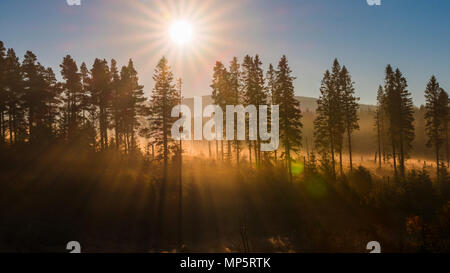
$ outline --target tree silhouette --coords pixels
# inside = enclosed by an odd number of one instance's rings
[[[444,137],[445,151],[447,162],[447,168],[450,167],[449,138],[449,133],[450,111],[449,96],[448,94],[445,90],[441,88],[439,95],[439,104],[441,108],[442,112],[441,115],[442,121],[442,125],[441,129],[443,132]]]
[[[334,142],[336,149],[339,154],[339,160],[340,174],[343,175],[343,166],[342,155],[344,136],[345,130],[344,119],[343,96],[342,73],[341,66],[337,59],[335,59],[332,66],[331,73],[331,87],[332,85],[330,101],[331,100],[332,113],[331,117],[332,123],[334,130]]]
[[[228,72],[226,68],[222,62],[217,61],[214,68],[213,77],[212,82],[210,86],[212,89],[212,97],[214,104],[219,106],[222,110],[224,114],[226,110],[226,105],[231,105],[233,99],[232,94],[229,83],[229,76]],[[223,160],[225,156],[224,151],[223,138],[222,134],[222,140],[220,141],[221,145],[221,159]],[[216,138],[216,151],[218,143]],[[229,146],[229,141],[227,141],[227,142]],[[230,149],[227,150],[230,152]]]
[[[382,154],[383,153],[384,155],[384,144],[383,146],[385,136],[384,133],[384,123],[385,103],[384,105],[385,96],[384,91],[382,86],[380,85],[377,92],[377,105],[375,117],[375,125],[377,133],[378,162],[379,168],[381,168]]]
[[[228,81],[229,88],[230,92],[230,100],[232,103],[232,105],[240,105],[242,98],[242,89],[240,65],[238,61],[237,57],[234,57],[229,66]],[[237,166],[239,166],[240,160],[240,155],[241,147],[240,142],[237,138],[237,118],[235,114],[234,119],[234,139],[233,144],[235,152]]]
[[[93,66],[91,70],[90,90],[91,94],[91,99],[92,103],[96,110],[98,114],[98,118],[100,138],[100,147],[102,151],[107,150],[109,142],[108,140],[109,114],[109,109],[111,97],[111,91],[110,87],[111,77],[109,70],[108,64],[106,60],[95,59]]]
[[[426,111],[425,115],[426,125],[426,132],[429,138],[427,144],[428,147],[434,147],[435,151],[436,162],[437,176],[438,182],[440,173],[439,169],[440,165],[440,150],[445,140],[444,130],[442,130],[444,123],[444,117],[445,109],[448,105],[441,105],[442,100],[439,100],[441,89],[439,84],[434,74],[429,81],[426,87],[425,94],[426,103],[425,107]]]
[[[397,177],[397,156],[402,178],[405,179],[405,157],[407,156],[414,138],[414,130],[413,121],[414,121],[412,100],[407,89],[407,82],[398,68],[395,73],[389,64],[386,68],[385,84],[386,100],[386,112],[389,122],[389,132],[391,141],[394,164],[394,170]]]
[[[6,141],[6,117],[7,103],[6,99],[7,95],[6,94],[6,85],[5,80],[6,82],[5,64],[6,50],[2,41],[0,41],[0,144],[4,144]]]
[[[171,117],[171,109],[179,103],[180,98],[174,84],[174,78],[166,58],[164,56],[156,66],[153,78],[155,82],[152,95],[150,102],[149,131],[148,136],[153,144],[156,146],[158,153],[156,158],[163,161],[163,178],[160,187],[159,205],[157,215],[157,227],[155,233],[155,239],[154,243],[156,248],[160,247],[160,242],[162,231],[162,226],[168,170],[168,162],[170,153],[176,149],[177,144],[169,136],[172,124],[178,119]]]
[[[267,105],[267,100],[268,98],[266,90],[265,85],[264,73],[261,67],[262,63],[260,59],[259,55],[257,55],[253,58],[247,55],[244,59],[242,66],[243,72],[243,91],[244,101],[246,105],[255,105],[257,112],[257,119],[259,122],[259,113],[260,105]],[[252,146],[250,139],[249,142],[249,150],[251,155],[251,145],[254,149],[255,161],[258,167],[261,162],[261,152],[260,148],[261,144],[261,139],[259,133],[259,123],[258,121],[256,130],[257,132],[257,139]]]
[[[5,88],[6,102],[8,110],[8,122],[10,143],[14,144],[23,143],[25,140],[27,132],[26,131],[25,110],[22,105],[23,101],[23,77],[19,60],[13,49],[8,49],[4,62],[5,70],[5,79],[4,84]]]
[[[47,142],[53,138],[55,134],[53,126],[56,120],[58,109],[60,90],[56,83],[56,78],[51,68],[46,68],[37,62],[37,58],[31,51],[27,51],[22,65],[23,79],[23,108],[27,109],[28,127],[28,139],[31,144],[35,142],[40,143]]]
[[[60,65],[61,69],[61,73],[62,77],[65,81],[63,85],[64,91],[64,98],[66,115],[67,119],[66,122],[67,132],[67,136],[70,141],[74,141],[79,137],[80,127],[82,119],[82,112],[84,100],[84,96],[81,79],[81,75],[78,71],[78,68],[75,62],[69,54],[63,59],[63,63]]]
[[[149,110],[145,103],[146,101],[143,90],[144,86],[139,84],[139,79],[137,71],[135,70],[133,61],[130,58],[128,65],[122,67],[120,75],[121,81],[120,80],[121,95],[119,96],[123,101],[124,105],[121,112],[122,113],[123,129],[125,137],[125,152],[136,152],[137,144],[136,137],[136,133],[142,126],[140,117],[145,116]],[[153,119],[153,112],[156,116],[159,110],[158,108],[153,108],[151,115]],[[169,118],[173,102],[171,102],[169,112]]]
[[[272,64],[269,64],[269,67],[267,72],[266,73],[266,93],[268,94],[270,102],[273,105],[277,105],[278,103],[276,99],[276,92],[277,88],[276,83],[276,75],[277,71],[274,68]],[[278,157],[277,152],[277,148],[274,152],[274,158],[276,162]]]
[[[301,120],[302,118],[299,101],[295,99],[295,95],[293,82],[296,78],[291,75],[292,72],[288,64],[287,58],[284,54],[278,64],[276,75],[276,90],[274,98],[279,104],[279,112],[280,118],[279,122],[280,132],[280,139],[282,142],[284,147],[284,151],[283,155],[286,161],[290,180],[292,183],[292,152],[297,153],[302,144],[302,129],[303,125]]]
[[[354,96],[353,84],[349,75],[347,69],[342,69],[337,59],[335,59],[331,71],[327,70],[324,75],[320,90],[321,94],[318,100],[317,116],[314,122],[315,132],[315,144],[321,153],[323,158],[325,158],[331,155],[331,160],[332,176],[336,175],[336,166],[335,154],[339,153],[340,170],[341,174],[343,173],[342,159],[343,136],[346,128],[349,140],[349,152],[351,148],[351,132],[357,128],[357,106],[355,106],[357,100]]]
[[[341,96],[343,115],[344,128],[345,128],[347,135],[348,145],[350,164],[350,170],[354,169],[353,168],[352,159],[352,146],[351,135],[354,130],[358,130],[359,126],[358,122],[359,120],[358,115],[359,103],[358,105],[359,98],[355,97],[353,83],[350,75],[345,66],[341,69],[341,85],[342,91]]]

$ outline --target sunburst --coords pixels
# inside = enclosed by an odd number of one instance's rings
[[[113,15],[115,21],[128,25],[131,31],[121,37],[116,37],[113,42],[128,43],[133,44],[135,49],[137,44],[142,45],[132,53],[134,58],[147,58],[146,66],[154,66],[158,59],[164,56],[168,58],[173,67],[177,69],[197,70],[206,68],[211,70],[212,59],[221,59],[226,48],[239,46],[237,42],[229,37],[233,30],[239,27],[239,22],[229,20],[229,15],[239,7],[240,1],[221,1],[219,6],[217,1],[209,0],[157,0],[151,1],[135,0],[130,2],[134,10],[132,17],[129,12],[122,14],[117,13]],[[151,67],[144,67],[145,71]]]

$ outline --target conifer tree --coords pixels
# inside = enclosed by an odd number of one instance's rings
[[[332,88],[330,93],[331,97],[330,96],[332,110],[331,117],[332,125],[334,128],[334,135],[336,151],[339,153],[339,160],[340,174],[343,175],[343,164],[342,155],[344,136],[345,129],[344,120],[343,98],[342,73],[341,66],[337,59],[335,59],[332,66],[331,73],[331,84]]]
[[[405,160],[411,147],[414,136],[414,128],[413,123],[414,119],[413,112],[413,103],[407,88],[407,82],[398,68],[395,73],[389,64],[386,69],[385,83],[386,101],[386,112],[389,122],[389,132],[391,140],[393,160],[394,160],[394,170],[397,176],[397,157],[402,178],[405,178]]]
[[[359,125],[358,123],[359,119],[358,115],[359,103],[358,105],[359,98],[356,97],[354,93],[354,89],[350,74],[344,65],[341,71],[341,82],[342,94],[341,99],[343,115],[343,121],[345,130],[347,135],[349,155],[350,165],[350,170],[352,170],[352,146],[351,135],[354,130],[359,130]]]
[[[230,64],[229,68],[228,79],[228,83],[231,97],[229,98],[233,105],[240,105],[241,101],[241,78],[240,65],[238,61],[237,57],[234,57]],[[236,163],[238,167],[240,160],[240,155],[241,147],[240,142],[237,138],[237,117],[235,117],[235,121],[234,123],[235,127],[234,134],[234,139],[233,144],[235,152],[236,158]]]
[[[342,69],[337,59],[335,59],[331,71],[327,70],[324,75],[320,90],[321,94],[318,100],[317,116],[314,122],[315,132],[315,142],[316,146],[321,152],[323,159],[331,155],[332,175],[336,176],[336,161],[335,157],[337,153],[339,154],[340,172],[343,173],[342,155],[343,139],[346,128],[346,122],[348,122],[348,129],[350,129],[350,134],[357,124],[357,116],[355,119],[356,106],[354,105],[356,99],[353,96],[353,89],[351,79],[346,69]],[[346,110],[348,110],[348,116],[346,116]],[[346,101],[346,106],[343,105]]]
[[[264,73],[261,67],[262,63],[260,59],[259,55],[257,55],[253,58],[247,55],[244,59],[244,61],[242,65],[243,69],[243,84],[244,100],[246,105],[255,105],[257,112],[257,120],[259,120],[259,111],[260,105],[267,105],[267,99],[268,97],[266,91],[267,91],[264,85],[265,81],[264,77]],[[258,121],[256,130],[257,132],[257,139],[254,143],[253,148],[254,146],[255,161],[258,166],[261,162],[261,153],[260,149],[261,145],[261,139],[259,133],[259,123]],[[251,141],[249,141],[249,145],[251,145]],[[251,153],[251,147],[250,149],[250,155]]]
[[[435,154],[437,174],[438,182],[440,173],[439,169],[440,165],[440,150],[445,141],[442,128],[443,126],[443,113],[445,108],[440,103],[441,101],[439,100],[441,89],[439,84],[434,74],[429,81],[426,87],[425,94],[426,103],[425,108],[426,132],[428,136],[427,146],[435,148]]]
[[[253,93],[255,88],[254,78],[254,63],[253,58],[248,55],[246,55],[243,60],[242,66],[242,87],[243,97],[242,101],[245,106],[251,104],[250,100],[249,99],[249,94]],[[247,142],[250,165],[252,165],[252,143],[253,141],[249,139]]]
[[[121,140],[121,135],[123,131],[122,125],[123,123],[123,118],[120,117],[123,112],[123,100],[122,89],[120,88],[121,80],[116,60],[112,59],[110,65],[111,81],[110,85],[111,91],[111,106],[112,112],[111,117],[114,130],[114,137],[115,147],[118,152],[120,150]]]
[[[160,187],[159,205],[157,215],[157,225],[155,233],[154,247],[159,249],[161,241],[162,228],[166,186],[168,173],[168,163],[170,154],[176,147],[176,143],[169,137],[171,128],[177,118],[171,117],[171,109],[179,103],[179,95],[174,84],[174,78],[167,60],[164,56],[157,64],[153,77],[155,84],[153,88],[152,96],[150,102],[149,130],[148,130],[151,143],[155,145],[158,152],[156,159],[163,161],[163,178]]]
[[[60,65],[61,69],[61,74],[64,81],[65,81],[63,85],[64,91],[64,98],[67,120],[67,136],[70,141],[75,140],[79,135],[80,127],[82,119],[82,113],[84,97],[81,78],[81,73],[79,73],[77,65],[70,55],[68,55],[63,59],[63,63]]]
[[[212,82],[210,86],[212,89],[212,97],[214,104],[219,106],[222,110],[224,114],[226,110],[226,105],[230,105],[233,103],[232,100],[233,99],[231,90],[229,84],[229,77],[228,72],[226,68],[222,62],[217,61],[214,68],[213,77]],[[224,160],[224,147],[222,139],[221,142],[221,159]],[[218,143],[216,139],[216,150]],[[223,135],[222,138],[223,139]]]
[[[382,144],[384,141],[384,94],[383,87],[380,85],[378,89],[377,96],[377,106],[375,116],[375,124],[377,135],[378,159],[378,163],[380,169],[381,167],[382,153],[382,149],[383,145]]]
[[[270,104],[275,105],[279,104],[278,103],[275,98],[276,92],[276,71],[271,63],[269,66],[267,73],[266,71],[266,92],[268,95],[268,100],[270,100]],[[277,160],[277,150],[275,150],[274,153],[274,158],[276,162]]]
[[[106,150],[108,147],[108,130],[109,112],[111,97],[111,88],[110,90],[111,75],[109,69],[108,64],[106,60],[95,59],[91,72],[90,88],[91,96],[92,103],[95,108],[98,115],[98,119],[100,139],[100,147],[102,151]]]
[[[335,176],[335,155],[336,149],[335,128],[332,117],[333,113],[332,98],[332,89],[333,89],[330,70],[326,70],[323,77],[321,84],[320,91],[321,94],[317,102],[318,106],[316,112],[316,117],[314,121],[314,131],[315,145],[321,154],[323,162],[325,159],[328,163],[329,158],[327,157],[331,156],[332,175]]]
[[[140,121],[143,116],[147,115],[149,110],[145,103],[146,99],[144,96],[143,85],[140,85],[137,71],[135,70],[133,61],[130,58],[128,65],[123,67],[121,71],[121,85],[122,91],[121,91],[125,105],[122,111],[123,128],[124,128],[126,150],[130,152],[135,152],[137,147],[136,132],[140,129],[142,125]],[[177,105],[178,101],[174,102],[172,97],[174,90],[169,90],[169,96],[167,97],[169,103],[166,107],[170,107],[169,112],[169,116],[174,103]],[[158,107],[152,109],[154,114],[162,113]],[[169,131],[172,123],[168,123]],[[171,118],[166,121],[173,122]],[[151,115],[153,119],[155,116]]]
[[[5,76],[4,87],[6,98],[7,113],[8,117],[9,140],[11,144],[23,143],[27,134],[26,129],[25,110],[23,107],[23,77],[20,62],[13,49],[8,49],[4,62],[4,70]]]
[[[439,104],[442,110],[441,117],[442,118],[441,125],[442,125],[441,130],[443,131],[442,134],[444,137],[444,142],[445,152],[447,163],[447,168],[450,167],[449,140],[449,133],[450,113],[449,94],[443,89],[441,87],[441,90],[439,96]]]
[[[292,72],[288,64],[287,58],[284,54],[278,64],[276,75],[276,90],[274,98],[279,104],[280,125],[279,123],[280,131],[280,139],[284,147],[284,151],[283,155],[286,161],[286,162],[291,183],[292,181],[292,153],[298,152],[302,144],[302,129],[303,125],[301,120],[302,118],[299,101],[295,99],[295,94],[293,82],[296,78],[291,75]]]
[[[6,114],[7,106],[6,95],[6,91],[5,80],[6,82],[5,73],[5,66],[6,50],[2,41],[0,41],[0,144],[4,144],[6,141]]]

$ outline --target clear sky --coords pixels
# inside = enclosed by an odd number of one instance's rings
[[[146,92],[150,94],[153,83],[151,77],[155,64],[163,55],[167,55],[177,77],[183,77],[185,96],[209,94],[212,69],[216,60],[228,63],[234,55],[241,59],[247,54],[260,54],[266,68],[269,63],[277,63],[282,54],[286,54],[296,79],[296,95],[318,97],[321,77],[336,56],[350,70],[362,103],[375,103],[377,86],[382,83],[384,68],[388,63],[400,68],[407,78],[416,106],[424,102],[423,93],[426,83],[432,74],[436,75],[442,86],[448,91],[450,86],[450,0],[382,0],[382,6],[369,6],[365,0],[193,0],[189,1],[161,0],[81,0],[81,6],[68,6],[65,0],[0,0],[0,38],[7,47],[13,47],[19,56],[23,56],[26,50],[32,50],[44,65],[53,67],[59,74],[59,65],[66,54],[71,54],[80,65],[83,60],[90,66],[96,57],[109,59],[114,58],[121,64],[126,64],[129,58],[133,58]],[[172,21],[181,19],[193,22],[194,41],[189,45],[179,46],[166,38]]]

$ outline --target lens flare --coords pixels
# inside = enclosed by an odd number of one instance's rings
[[[291,165],[292,173],[294,176],[301,175],[299,174],[303,173],[304,167],[302,162],[296,161],[292,161]]]

